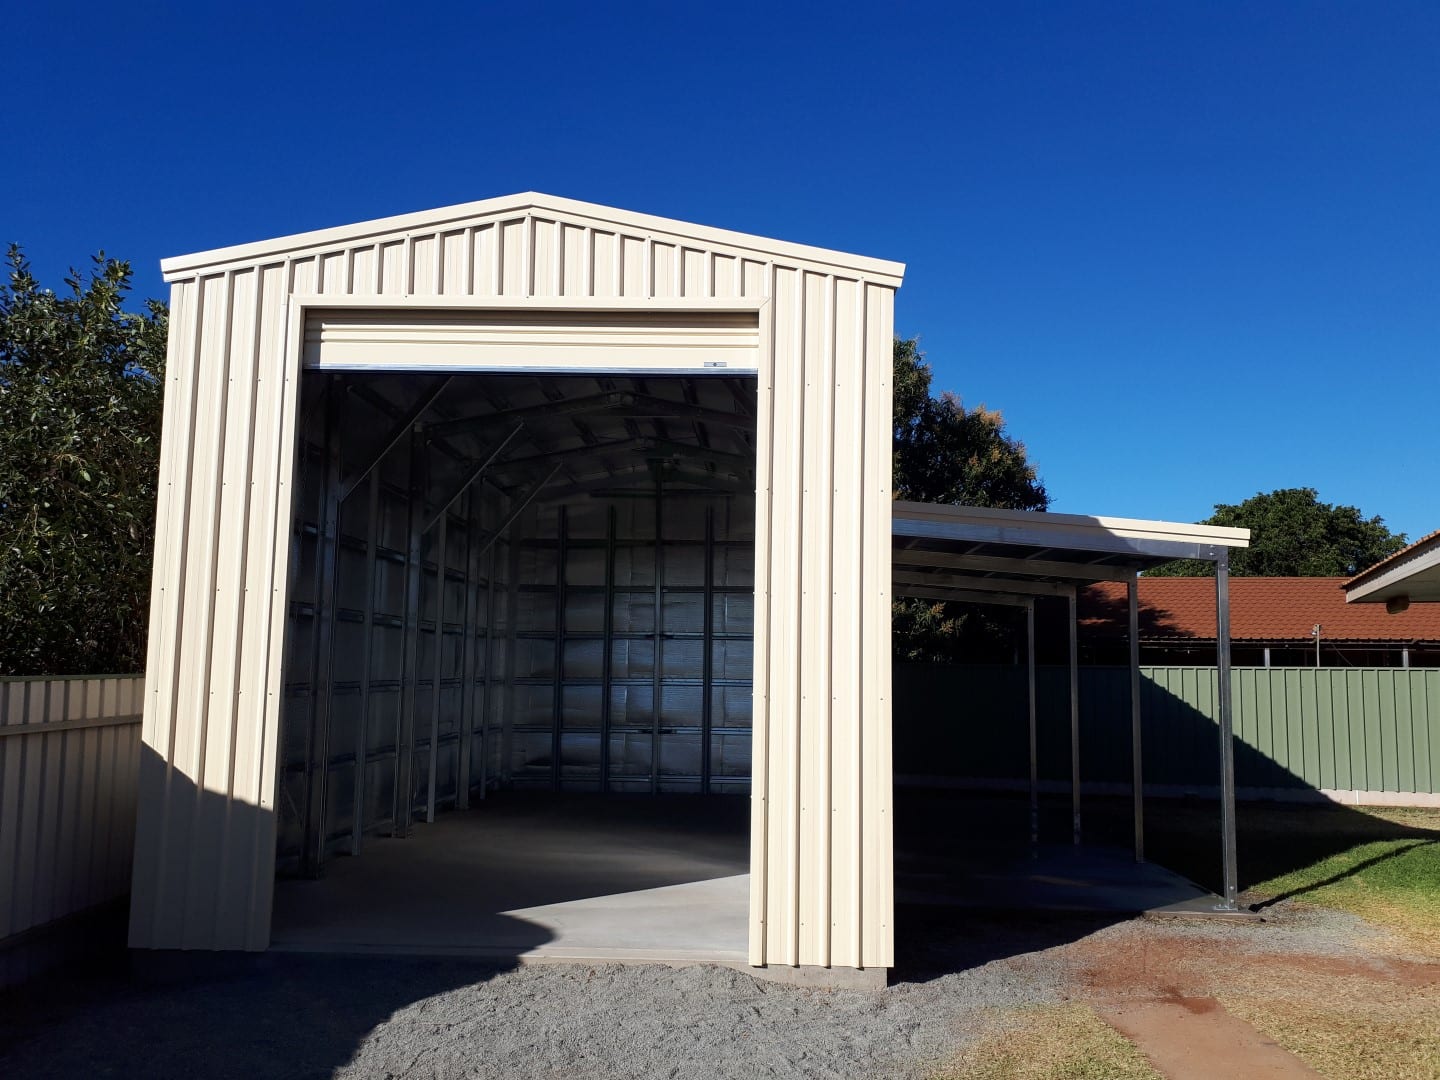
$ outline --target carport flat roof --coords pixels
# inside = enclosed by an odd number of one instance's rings
[[[1107,580],[1124,581],[1144,570],[1175,559],[1188,558],[1216,561],[1227,550],[1248,547],[1250,530],[1173,522],[896,501],[892,506],[893,570],[897,583],[917,584],[1029,595],[1065,595],[1076,584]]]

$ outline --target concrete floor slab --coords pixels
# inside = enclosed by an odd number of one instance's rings
[[[612,961],[743,963],[747,953],[749,800],[743,797],[559,795],[503,792],[464,812],[442,814],[433,825],[417,824],[410,838],[368,840],[360,857],[333,858],[320,880],[283,880],[276,883],[272,947],[283,951],[377,952]],[[902,844],[897,851],[897,903],[970,909],[1185,914],[1213,909],[1219,898],[1159,865],[1135,862],[1128,852],[1094,846],[1050,845],[1034,849],[950,843],[948,849],[928,843]]]
[[[965,860],[941,856],[930,858],[917,851],[900,859],[896,902],[923,905],[940,905],[993,910],[1042,910],[1134,914],[1182,908],[1193,911],[1218,902],[1218,898],[1183,877],[1154,863],[1137,863],[1128,852],[1090,845],[1040,845],[1027,853],[998,861],[986,859]]]
[[[388,952],[609,960],[744,961],[748,924],[748,799],[728,797],[574,797],[509,793],[489,798],[472,810],[442,815],[432,825],[417,825],[409,838],[368,841],[359,858],[337,857],[318,880],[277,881],[271,947],[285,951]]]

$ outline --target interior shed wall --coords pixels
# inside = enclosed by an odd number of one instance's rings
[[[653,495],[612,501],[595,499],[539,506],[517,538],[517,609],[510,725],[505,731],[500,780],[509,786],[572,791],[742,793],[749,791],[753,686],[753,497],[703,497],[692,491],[668,495],[662,485]]]
[[[307,375],[292,527],[277,802],[277,859],[280,869],[314,873],[331,854],[359,852],[368,836],[403,834],[414,819],[432,817],[436,809],[464,808],[489,775],[486,730],[503,722],[507,700],[499,680],[507,667],[511,530],[503,528],[509,507],[506,497],[475,484],[412,543],[412,528],[440,512],[424,495],[431,450],[408,437],[341,500],[327,490],[375,451],[346,434],[385,430],[393,418],[362,395],[349,392],[341,376]],[[327,515],[334,513],[333,596],[326,593],[324,572]],[[408,605],[411,570],[416,594],[413,611]]]
[[[579,297],[643,310],[652,298],[754,299],[761,308],[757,446],[751,962],[888,967],[893,955],[889,658],[891,402],[894,266],[547,197],[490,202],[168,264],[172,293],[130,943],[147,948],[264,949],[268,943],[275,850],[284,630],[303,305],[323,297],[373,297],[375,311],[440,298],[514,310]]]
[[[378,385],[310,371],[304,379],[290,557],[277,811],[277,864],[281,872],[314,873],[335,854],[359,854],[368,838],[401,834],[439,810],[464,808],[491,786],[601,792],[748,793],[750,780],[753,652],[754,494],[718,494],[657,481],[616,496],[545,500],[543,488],[533,506],[515,507],[498,485],[477,479],[440,515],[437,450],[423,437],[404,438],[356,483],[341,483],[377,457],[373,434],[395,424]],[[408,602],[411,575],[418,588],[413,612]],[[327,591],[327,558],[333,566],[333,584]]]

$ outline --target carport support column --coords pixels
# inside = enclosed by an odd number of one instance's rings
[[[1128,617],[1132,753],[1132,785],[1134,828],[1134,853],[1137,862],[1144,862],[1144,827],[1141,690],[1140,676],[1138,603],[1138,579],[1133,576],[1128,579]]]
[[[1223,909],[1235,910],[1237,901],[1237,852],[1233,739],[1233,706],[1231,690],[1229,587],[1228,549],[1222,548],[1216,560],[1217,684],[1219,710],[1221,823],[1223,854]]]
[[[1039,840],[1038,780],[1038,736],[1036,690],[1035,628],[1035,601],[1031,599],[1026,602],[1028,719],[1029,763],[1029,817],[1030,839],[1032,846],[1037,845]]]
[[[1070,728],[1071,742],[1072,826],[1072,843],[1079,845],[1081,838],[1080,777],[1078,655],[1078,621],[1076,595],[1072,586],[1068,596]]]

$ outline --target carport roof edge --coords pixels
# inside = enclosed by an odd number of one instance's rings
[[[907,571],[921,570],[927,555],[935,559],[930,569],[952,574],[979,573],[988,578],[1035,579],[1079,583],[1115,576],[1114,571],[1134,572],[1178,558],[1216,559],[1227,549],[1249,547],[1250,530],[1151,520],[998,509],[896,500],[892,506],[892,538],[898,548],[908,550]]]
[[[459,228],[473,220],[539,211],[604,226],[635,230],[642,233],[656,232],[702,244],[713,244],[767,256],[777,256],[844,270],[898,288],[906,270],[903,263],[718,228],[531,191],[219,248],[162,259],[160,265],[165,281],[171,282],[229,265],[271,261],[291,255],[306,254],[409,232],[435,231],[449,226]]]

